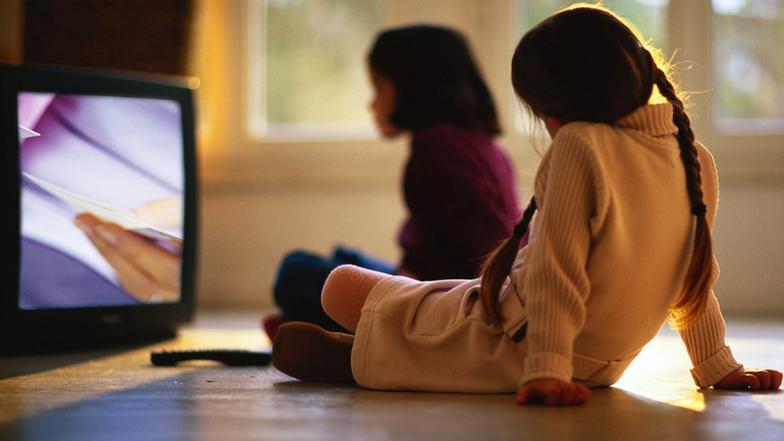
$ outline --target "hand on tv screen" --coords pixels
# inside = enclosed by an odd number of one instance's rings
[[[120,283],[130,294],[144,302],[177,301],[180,294],[180,257],[178,251],[182,244],[180,240],[172,239],[163,245],[110,222],[106,222],[91,214],[81,213],[74,220],[75,224],[84,231],[88,238],[100,253],[115,270]]]

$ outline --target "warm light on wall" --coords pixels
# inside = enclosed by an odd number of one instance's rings
[[[227,106],[227,98],[225,93],[221,93],[221,86],[226,84],[228,60],[222,44],[227,37],[226,28],[226,13],[222,0],[198,0],[197,7],[193,59],[193,65],[197,78],[193,78],[197,82],[196,98],[198,121],[198,129],[197,136],[199,148],[199,154],[202,160],[210,161],[217,156],[223,143],[225,131],[224,120],[219,116],[225,114]]]

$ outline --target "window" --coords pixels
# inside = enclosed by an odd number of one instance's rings
[[[666,16],[668,0],[605,0],[604,5],[616,13],[633,23],[646,39],[651,39],[656,47],[664,48],[667,42],[666,27]],[[529,29],[545,18],[560,9],[574,3],[573,1],[555,0],[523,0],[521,23],[524,29]]]
[[[350,139],[366,142],[376,138],[367,107],[372,93],[365,69],[365,57],[375,34],[386,26],[423,21],[441,22],[456,26],[467,33],[501,110],[518,134],[531,126],[513,96],[508,79],[509,58],[522,33],[557,10],[571,4],[572,0],[514,0],[451,2],[447,8],[438,0],[246,0],[240,9],[248,26],[242,57],[247,57],[241,81],[249,87],[239,119],[248,128],[249,142],[269,143],[298,141],[330,143]],[[784,41],[784,0],[604,0],[604,4],[637,26],[642,35],[676,62],[677,80],[690,94],[692,120],[702,139],[719,149],[742,143],[770,148],[780,144],[779,136],[784,132],[784,53],[780,49]],[[739,141],[738,136],[756,139]]]
[[[784,42],[784,0],[712,0],[713,42],[713,79],[715,91],[713,102],[713,119],[717,129],[726,132],[784,132],[784,54],[781,49]]]
[[[248,124],[252,137],[328,137],[352,135],[372,135],[372,127],[367,108],[371,93],[365,69],[365,56],[375,34],[383,26],[381,0],[255,0],[250,9],[251,14],[249,40],[252,47],[247,81],[250,93],[249,101]]]
[[[605,5],[637,26],[638,30],[667,56],[676,53],[675,62],[681,62],[678,73],[690,80],[684,83],[696,101],[707,95],[709,99],[709,120],[697,120],[706,135],[707,130],[713,138],[729,135],[759,135],[784,133],[784,53],[780,50],[784,42],[784,0],[605,0]],[[519,26],[525,31],[555,11],[572,3],[564,0],[520,0]],[[690,73],[684,73],[691,67],[695,69]],[[668,24],[668,18],[675,20]]]

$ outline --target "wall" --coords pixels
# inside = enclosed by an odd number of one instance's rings
[[[389,185],[358,190],[348,188],[274,189],[254,188],[209,190],[204,193],[203,203],[202,268],[199,286],[201,303],[223,305],[243,304],[257,308],[269,307],[271,286],[278,261],[286,252],[299,248],[327,254],[336,243],[357,246],[371,254],[394,262],[398,256],[393,240],[398,221],[403,214],[394,182]]]
[[[399,256],[393,236],[404,213],[398,189],[399,175],[406,152],[405,140],[389,143],[373,141],[262,143],[244,137],[244,96],[245,2],[201,1],[196,71],[203,77],[199,100],[204,124],[200,127],[201,207],[199,298],[201,306],[241,306],[257,310],[271,308],[270,291],[278,261],[285,252],[299,247],[326,253],[336,243],[355,245],[392,262]],[[702,137],[715,151],[722,179],[720,212],[715,231],[715,248],[723,270],[716,290],[726,314],[784,316],[784,270],[784,233],[779,225],[784,217],[784,142],[780,137],[760,143],[751,138],[725,141]],[[453,0],[448,9],[435,0],[401,0],[391,12],[390,23],[430,20],[445,21],[468,32],[496,97],[508,97],[508,47],[498,44],[509,32],[508,16],[499,12],[509,5],[509,0]],[[21,46],[17,36],[21,0],[0,0],[0,60],[18,60]],[[529,195],[531,177],[538,159],[526,137],[515,134],[507,128],[508,135],[501,140],[516,161],[523,196]],[[497,99],[504,120],[511,120],[512,103]],[[708,105],[697,100],[697,109]]]
[[[784,244],[784,232],[781,225],[784,214],[784,181],[779,177],[772,179],[735,179],[731,177],[722,181],[719,212],[714,233],[714,248],[721,267],[720,278],[715,289],[725,313],[737,315],[761,315],[775,317],[784,316]]]

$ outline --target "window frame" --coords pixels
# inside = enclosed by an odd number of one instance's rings
[[[252,51],[259,49],[259,39],[250,33],[254,24],[249,18],[256,8],[263,5],[263,0],[229,1],[199,0],[199,29],[195,67],[202,80],[202,87],[197,92],[197,101],[205,107],[205,115],[200,115],[199,151],[205,165],[201,169],[202,183],[213,191],[232,191],[241,188],[256,192],[278,192],[282,190],[344,188],[357,184],[373,189],[388,185],[398,178],[394,164],[402,160],[403,149],[395,147],[404,141],[384,142],[377,135],[369,133],[362,137],[344,135],[323,137],[318,134],[290,136],[256,136],[249,117],[253,101],[247,89],[255,73],[252,69]]]
[[[688,60],[694,67],[681,73],[685,90],[693,92],[690,99],[693,106],[689,109],[697,138],[711,149],[718,162],[722,178],[764,179],[777,178],[784,178],[784,129],[780,133],[752,132],[746,133],[724,130],[715,123],[712,100],[714,88],[712,70],[714,60],[713,47],[712,6],[711,0],[670,0],[668,15],[668,22],[670,41],[667,53],[672,53],[674,48],[678,49],[676,60]]]
[[[722,179],[761,180],[784,179],[784,128],[779,132],[744,132],[722,129],[714,120],[712,102],[714,86],[714,78],[712,74],[713,56],[712,0],[669,0],[666,15],[667,46],[661,49],[668,55],[675,53],[674,62],[680,64],[677,74],[677,81],[689,95],[687,107],[697,139],[710,148],[719,164]],[[517,8],[513,13],[519,14],[526,0],[514,0]],[[517,21],[517,33],[522,34],[521,25]]]
[[[205,184],[211,188],[230,190],[242,186],[258,191],[278,191],[282,188],[316,189],[321,190],[360,186],[369,189],[399,185],[399,174],[408,152],[407,139],[383,140],[376,134],[364,136],[348,136],[344,133],[331,136],[292,134],[277,136],[268,132],[261,137],[257,136],[259,127],[253,128],[249,119],[251,108],[250,95],[245,88],[256,74],[252,70],[251,51],[259,49],[256,34],[252,34],[254,9],[263,6],[263,0],[249,0],[233,2],[215,2],[211,0],[201,0],[202,16],[211,29],[202,43],[202,50],[212,53],[224,62],[217,63],[201,60],[199,70],[203,74],[203,84],[214,84],[200,101],[209,105],[211,114],[205,124],[210,131],[201,137],[210,145],[201,149],[211,165],[202,172]],[[511,42],[509,27],[512,18],[507,14],[515,0],[451,0],[452,8],[444,8],[440,0],[384,0],[384,27],[395,26],[417,22],[440,22],[456,27],[467,34],[479,62],[495,97],[509,96],[508,74],[493,67],[500,65],[507,67],[506,50]],[[497,98],[502,123],[509,120],[508,104]],[[523,152],[528,155],[528,149],[509,149]],[[496,45],[499,38],[506,44]]]
[[[389,143],[370,133],[354,136],[331,130],[327,133],[266,135],[259,137],[249,118],[253,105],[245,87],[250,85],[249,78],[255,78],[250,54],[262,44],[255,36],[251,17],[263,4],[263,0],[215,3],[211,0],[201,0],[213,30],[203,44],[223,62],[204,65],[200,71],[203,85],[216,84],[221,86],[204,87],[207,97],[199,100],[209,105],[209,120],[204,124],[211,132],[200,137],[211,145],[201,150],[210,160],[210,168],[204,172],[206,181],[219,185],[250,184],[257,188],[263,183],[315,186],[330,182],[340,185],[394,185],[399,177],[395,164],[400,165],[406,156],[405,138]],[[718,162],[722,179],[761,180],[784,180],[784,133],[725,133],[712,122],[710,65],[712,60],[711,0],[670,0],[667,15],[667,55],[678,49],[675,60],[688,61],[692,67],[681,72],[678,80],[691,95],[689,109],[697,138],[712,150]],[[509,79],[511,55],[523,31],[518,19],[523,0],[453,0],[453,8],[441,8],[435,0],[385,0],[385,26],[432,20],[456,26],[466,33],[496,101],[505,134],[498,141],[505,146],[517,165],[521,183],[525,188],[529,185],[539,160],[541,141],[518,129],[516,103]]]

